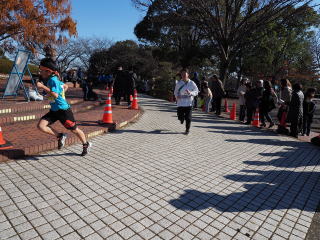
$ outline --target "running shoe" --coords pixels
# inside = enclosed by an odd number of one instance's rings
[[[61,134],[59,138],[58,139],[58,149],[60,150],[65,146],[66,138],[67,140],[67,135],[65,134]]]
[[[90,149],[92,146],[93,145],[89,142],[85,143],[87,144],[83,144],[83,150],[81,156],[85,156],[89,153]]]

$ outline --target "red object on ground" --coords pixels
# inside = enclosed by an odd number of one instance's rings
[[[137,90],[134,90],[134,95],[132,104],[131,109],[136,110],[140,109],[139,108],[138,103],[138,99]]]
[[[231,110],[230,119],[232,120],[236,120],[236,103],[233,103],[232,112]]]
[[[230,111],[228,106],[228,102],[226,98],[225,101],[225,112],[229,113]]]
[[[110,95],[109,93],[106,101],[106,105],[105,107],[102,121],[103,123],[112,124],[113,122],[112,109],[111,94]]]
[[[130,95],[130,101],[133,102],[133,97],[134,96]]]
[[[287,115],[287,114],[288,113],[284,112],[283,111],[280,123],[280,127],[281,126],[285,128],[287,127],[286,121]]]
[[[10,149],[13,148],[12,144],[4,139],[3,136],[2,132],[2,128],[0,126],[0,150]]]
[[[255,113],[254,119],[252,125],[256,127],[259,127],[260,125],[259,113],[259,109],[257,109]]]

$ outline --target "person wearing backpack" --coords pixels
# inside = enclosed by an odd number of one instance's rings
[[[188,135],[190,131],[192,116],[192,110],[194,97],[198,95],[199,91],[196,85],[193,81],[189,79],[189,73],[188,69],[182,69],[180,72],[182,80],[178,81],[175,88],[174,94],[177,100],[177,106],[178,104],[177,112],[178,118],[181,124],[183,124],[185,120],[186,124],[186,129],[185,134]]]
[[[277,96],[274,90],[270,81],[264,81],[264,89],[261,100],[260,105],[261,125],[261,127],[266,127],[265,118],[270,123],[269,128],[271,128],[275,125],[273,120],[270,114],[271,111],[276,108],[277,98]]]

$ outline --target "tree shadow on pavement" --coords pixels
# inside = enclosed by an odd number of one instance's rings
[[[312,212],[316,210],[320,197],[319,195],[311,197],[313,187],[316,187],[317,181],[319,185],[320,172],[303,172],[281,171],[270,171],[248,170],[243,170],[244,174],[226,175],[227,179],[239,182],[256,182],[253,184],[243,184],[246,191],[240,192],[234,192],[227,195],[216,193],[208,193],[195,190],[187,190],[177,199],[171,200],[169,203],[178,209],[188,211],[199,211],[210,208],[214,208],[223,212],[254,212],[267,210],[298,209]],[[308,185],[304,185],[308,182]]]
[[[309,170],[311,171],[302,171],[306,166],[320,166],[319,149],[307,143],[295,141],[276,139],[255,139],[239,140],[229,139],[228,142],[235,143],[245,143],[258,144],[264,146],[268,145],[273,146],[288,146],[278,152],[267,153],[263,152],[258,155],[268,157],[266,161],[243,161],[250,166],[268,166],[273,170],[243,170],[238,174],[230,174],[223,177],[234,182],[240,182],[244,184],[236,191],[230,182],[231,192],[227,185],[222,192],[203,192],[192,189],[185,190],[183,194],[177,199],[173,199],[169,203],[178,209],[189,211],[199,211],[210,208],[214,208],[223,212],[254,212],[268,210],[297,209],[312,212],[316,210],[320,200],[320,172]],[[287,169],[300,167],[300,170],[291,171]]]

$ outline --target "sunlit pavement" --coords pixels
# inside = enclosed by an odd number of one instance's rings
[[[255,128],[240,125],[234,122],[195,112],[190,136],[183,135],[184,126],[179,123],[176,117],[175,106],[164,101],[151,98],[144,98],[140,100],[145,112],[141,119],[127,128],[94,139],[92,152],[85,159],[76,155],[81,149],[80,145],[69,147],[61,151],[54,151],[21,161],[0,164],[0,239],[170,239],[305,239],[320,199],[320,150],[312,145]]]

